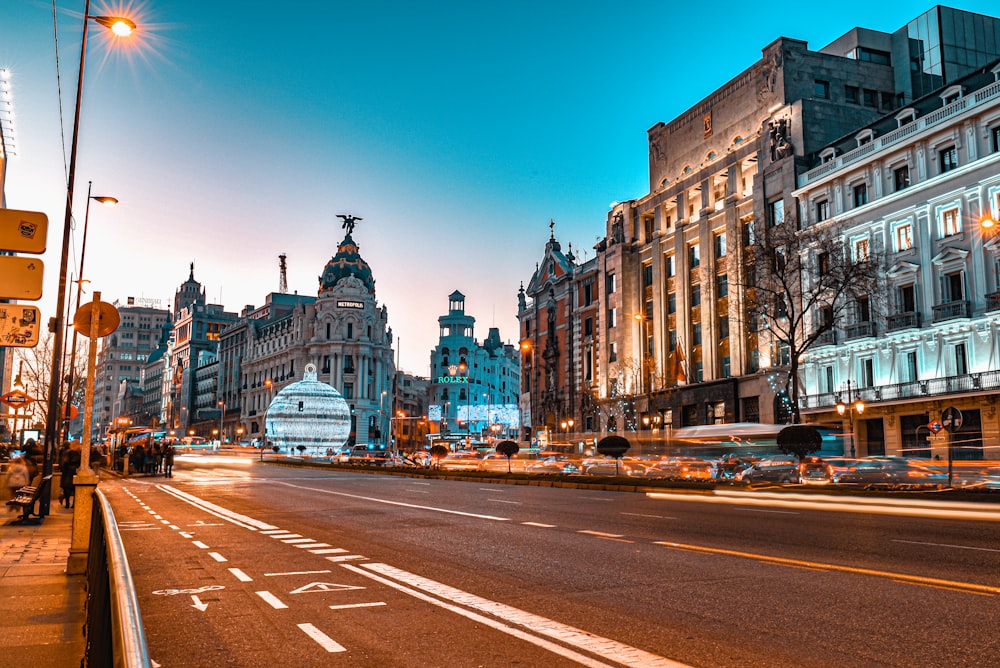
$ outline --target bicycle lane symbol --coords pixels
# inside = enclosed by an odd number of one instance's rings
[[[208,585],[199,588],[181,589],[172,589],[156,590],[152,592],[155,595],[164,595],[168,596],[181,594],[190,595],[194,595],[209,591],[223,590],[226,587],[222,585]]]

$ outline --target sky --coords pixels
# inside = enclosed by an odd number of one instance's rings
[[[819,49],[856,26],[891,32],[933,6],[929,3],[844,0],[834,6],[777,4],[764,11],[730,0],[711,3],[521,1],[501,3],[312,0],[283,6],[251,0],[93,0],[90,15],[129,15],[139,28],[124,44],[90,21],[78,148],[70,274],[77,275],[87,191],[121,200],[113,210],[91,205],[84,270],[86,300],[98,289],[104,302],[125,301],[130,296],[157,299],[168,309],[192,262],[209,300],[237,313],[279,289],[278,254],[287,255],[289,292],[316,295],[319,275],[344,236],[338,213],[361,217],[353,236],[376,278],[376,298],[387,307],[401,369],[426,376],[450,292],[461,291],[481,342],[494,325],[505,342],[517,343],[517,293],[540,261],[553,219],[555,236],[581,259],[592,258],[611,204],[648,193],[648,127],[673,119],[758,60],[762,49],[781,35],[802,40]],[[1,0],[0,5],[0,67],[11,70],[15,153],[7,163],[6,207],[47,213],[50,219],[41,317],[54,316],[84,0]],[[996,16],[996,0],[964,0],[949,6]]]

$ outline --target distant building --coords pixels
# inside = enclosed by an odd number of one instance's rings
[[[463,293],[456,291],[449,295],[448,314],[439,317],[439,343],[431,353],[430,408],[432,430],[445,435],[482,439],[497,436],[517,435],[519,425],[517,408],[520,379],[520,355],[515,345],[502,343],[498,328],[491,328],[481,346],[474,336],[475,318],[465,313]]]

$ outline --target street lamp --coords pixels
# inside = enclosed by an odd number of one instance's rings
[[[60,261],[60,268],[55,315],[53,344],[43,466],[43,476],[51,475],[53,468],[53,455],[59,430],[57,421],[61,413],[59,405],[62,358],[64,354],[64,341],[66,297],[66,278],[69,250],[69,237],[71,232],[75,174],[86,51],[89,21],[93,20],[112,31],[116,36],[123,37],[129,35],[136,27],[132,21],[123,17],[93,16],[89,14],[90,0],[85,5],[82,37],[69,165],[68,170],[66,205]],[[39,502],[39,515],[46,516],[49,511],[50,499],[45,494]]]
[[[858,395],[852,403],[851,386],[851,381],[847,379],[847,403],[838,400],[836,407],[839,414],[842,416],[849,412],[850,418],[850,456],[855,458],[855,440],[854,436],[855,430],[855,413],[861,415],[865,409],[865,404]]]
[[[78,288],[76,298],[76,310],[80,308],[84,272],[85,256],[89,218],[90,201],[95,200],[109,207],[113,207],[119,202],[116,198],[109,196],[91,196],[92,182],[88,182],[88,189],[79,269],[77,280]],[[77,330],[74,325],[71,346],[70,361],[67,380],[67,388],[65,406],[68,407],[72,403],[75,378],[75,361],[77,349]],[[70,419],[67,413],[64,431],[64,439],[68,437]]]
[[[226,404],[224,400],[219,400],[218,404],[220,408],[219,429],[218,428],[219,436],[219,447],[221,448],[223,444],[224,434],[224,416],[226,408]]]

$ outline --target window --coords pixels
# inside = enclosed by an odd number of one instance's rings
[[[667,305],[668,314],[676,314],[676,295],[673,291],[667,294],[667,299],[668,307]]]
[[[954,346],[955,362],[955,375],[966,375],[968,372],[968,367],[966,353],[966,347],[964,343],[959,343]]]
[[[939,158],[940,162],[939,173],[945,173],[956,169],[958,165],[957,150],[955,146],[951,146],[939,151]]]
[[[877,108],[878,104],[878,95],[877,91],[872,90],[868,89],[864,89],[862,101],[864,106],[873,108]]]
[[[874,362],[873,358],[867,358],[860,361],[861,368],[860,381],[862,387],[874,387]]]
[[[725,257],[727,253],[726,240],[726,236],[724,232],[714,235],[714,241],[715,257],[720,258]]]
[[[858,323],[869,322],[871,321],[871,306],[869,296],[858,297],[856,301],[856,307],[857,321]]]
[[[349,340],[353,338],[353,323],[348,322],[347,324],[346,333],[346,338]]]
[[[991,131],[991,143],[993,152],[1000,152],[1000,125],[992,128]]]
[[[616,292],[616,287],[615,276],[612,272],[605,277],[606,290],[606,294],[612,294]]]
[[[869,258],[869,238],[863,238],[854,240],[854,258],[855,262],[866,262]]]
[[[593,326],[594,322],[593,317],[588,317],[584,319],[584,336],[587,337],[593,336],[594,330]]]
[[[777,199],[768,203],[767,208],[768,225],[772,227],[782,224],[784,221],[784,204],[782,199]]]
[[[758,349],[754,349],[750,351],[750,358],[748,364],[749,369],[750,373],[755,373],[760,371],[760,353]]]
[[[689,263],[689,268],[693,269],[700,266],[700,247],[696,244],[692,244],[688,247]]]
[[[824,369],[824,373],[825,381],[823,389],[824,392],[829,393],[834,391],[834,366],[825,366]]]
[[[826,276],[830,271],[830,254],[826,250],[817,254],[817,269],[819,277]]]
[[[868,203],[867,183],[861,183],[854,186],[852,190],[853,196],[854,207],[859,207]]]
[[[893,174],[894,187],[895,191],[900,191],[910,186],[909,170],[907,165],[904,165],[894,169]]]
[[[674,277],[675,273],[674,255],[666,255],[665,258],[665,270],[667,278]]]
[[[865,47],[858,47],[857,54],[857,59],[861,61],[871,62],[876,64],[889,65],[891,64],[891,58],[889,53],[884,51],[872,49]]]
[[[942,279],[942,301],[945,303],[963,301],[965,296],[964,287],[964,278],[961,271],[957,271],[946,275]]]
[[[642,268],[643,284],[644,288],[652,286],[653,281],[653,268],[651,263],[645,263]]]
[[[350,400],[354,399],[354,383],[344,383],[344,393],[343,395],[345,400]]]
[[[846,102],[853,104],[858,104],[860,99],[860,89],[856,86],[851,86],[847,85],[849,86],[845,86],[845,98]]]
[[[909,285],[901,286],[897,288],[897,304],[899,313],[912,313],[916,311],[916,292],[914,283]]]
[[[728,338],[730,334],[729,329],[729,319],[728,315],[720,316],[719,321],[718,335],[720,339]]]
[[[759,401],[759,397],[755,396],[750,397],[745,397],[741,398],[741,410],[743,421],[758,423],[760,420]]]
[[[830,84],[828,81],[818,80],[814,80],[814,93],[817,98],[824,99],[829,99],[830,95]]]
[[[902,365],[901,374],[904,382],[914,382],[919,380],[918,374],[917,357],[916,351],[909,351],[904,354],[902,361]]]
[[[755,241],[755,237],[754,220],[752,219],[744,221],[741,227],[741,238],[744,247],[748,247],[753,245]]]
[[[829,218],[829,200],[820,200],[815,203],[816,222],[824,221]]]
[[[608,359],[609,363],[617,362],[617,346],[616,342],[610,342],[608,350]]]
[[[615,327],[616,313],[616,308],[609,308],[607,311],[607,326],[609,329]]]
[[[942,236],[949,236],[957,234],[961,231],[959,216],[957,207],[952,207],[941,211],[941,222]]]
[[[695,284],[691,285],[690,292],[690,306],[693,308],[701,305],[701,293],[700,284]]]
[[[716,281],[717,293],[717,297],[720,298],[728,296],[728,274],[718,274]]]
[[[913,247],[912,225],[909,221],[898,225],[894,229],[894,240],[897,252],[909,250]]]
[[[701,323],[695,323],[692,327],[692,346],[698,346],[702,344]]]

